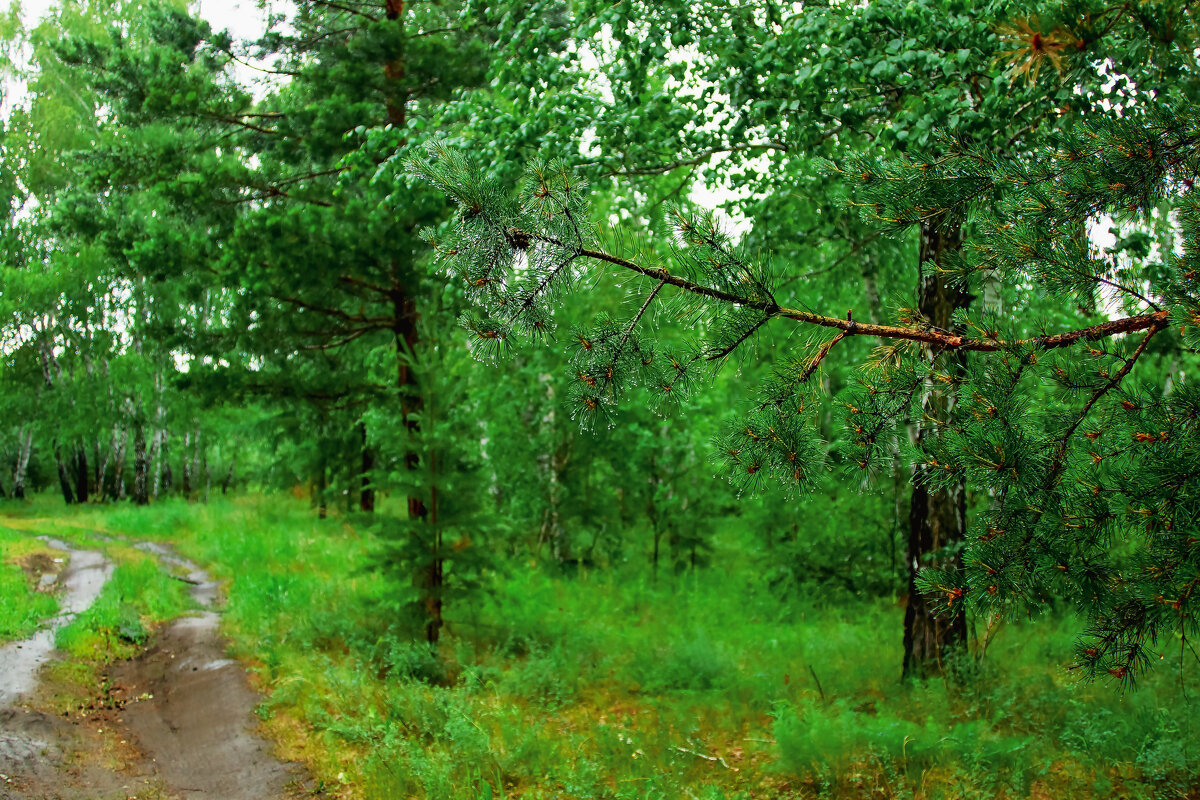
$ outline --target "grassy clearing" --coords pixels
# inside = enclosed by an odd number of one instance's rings
[[[1200,726],[1176,708],[1200,687],[1167,665],[1148,676],[1136,692],[1120,695],[1108,686],[1079,684],[1063,664],[1076,626],[1067,616],[1001,630],[983,663],[961,684],[934,682],[905,688],[898,683],[901,609],[893,602],[857,600],[821,593],[781,604],[733,554],[725,554],[727,567],[653,582],[633,568],[563,578],[523,564],[493,579],[488,601],[450,611],[451,626],[439,655],[409,641],[390,623],[404,598],[367,568],[372,537],[337,519],[319,521],[291,498],[272,497],[201,506],[167,502],[151,509],[84,510],[76,519],[141,538],[173,537],[184,551],[230,581],[226,621],[240,655],[249,661],[267,697],[259,712],[290,756],[304,758],[334,795],[347,798],[685,798],[1182,797],[1196,790],[1200,760]],[[122,605],[109,603],[97,612],[120,639]],[[130,570],[130,584],[154,581]]]

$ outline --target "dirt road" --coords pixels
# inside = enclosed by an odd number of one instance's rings
[[[163,567],[184,575],[202,612],[177,619],[156,635],[150,647],[135,658],[112,666],[98,694],[74,714],[54,714],[55,679],[42,667],[52,659],[54,631],[96,599],[113,568],[101,553],[75,550],[60,542],[50,542],[69,554],[70,559],[58,582],[64,586],[63,614],[32,638],[0,648],[0,800],[116,800],[120,798],[150,800],[260,800],[314,796],[300,767],[277,760],[269,743],[256,734],[253,710],[259,701],[239,663],[226,657],[226,643],[219,633],[218,588],[200,568],[158,543],[137,545],[158,557]]]

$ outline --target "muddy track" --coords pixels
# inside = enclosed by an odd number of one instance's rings
[[[113,565],[103,554],[95,551],[78,550],[63,542],[43,537],[48,545],[67,554],[70,560],[60,575],[50,572],[43,573],[40,585],[46,589],[58,582],[63,588],[59,614],[49,620],[43,628],[29,638],[0,647],[0,709],[33,692],[37,685],[37,674],[42,664],[49,660],[53,651],[56,630],[66,625],[95,601],[113,572]]]
[[[227,643],[219,633],[216,606],[220,588],[199,567],[163,545],[144,543],[136,546],[156,556],[164,568],[191,584],[191,594],[204,611],[174,620],[154,637],[153,645],[136,658],[112,665],[98,696],[74,714],[51,714],[54,680],[38,668],[52,659],[54,632],[95,600],[113,568],[100,553],[74,550],[60,542],[48,542],[71,553],[71,560],[59,581],[66,587],[62,614],[32,638],[0,648],[0,800],[114,800],[118,798],[258,800],[311,796],[303,770],[274,758],[270,744],[255,733],[253,711],[259,700],[240,665],[226,656]]]
[[[197,566],[159,544],[141,544],[141,548],[156,554],[160,560],[184,569],[194,599],[205,610],[196,616],[182,617],[169,625],[152,648],[138,658],[115,666],[110,675],[116,690],[131,698],[121,715],[125,726],[132,733],[166,785],[183,798],[211,797],[226,800],[262,800],[286,796],[289,790],[300,790],[301,776],[296,767],[283,764],[272,755],[270,745],[252,730],[252,711],[259,701],[239,663],[226,657],[227,644],[218,631],[219,618],[214,609],[219,587]]]

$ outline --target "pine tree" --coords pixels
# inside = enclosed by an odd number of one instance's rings
[[[972,518],[962,557],[921,573],[920,585],[946,613],[970,606],[977,614],[1016,617],[1062,602],[1074,606],[1092,625],[1078,645],[1078,665],[1089,674],[1127,679],[1175,635],[1185,648],[1196,634],[1195,591],[1200,582],[1200,393],[1184,372],[1170,386],[1144,377],[1155,354],[1169,350],[1191,365],[1200,339],[1200,202],[1192,187],[1200,168],[1200,116],[1185,105],[1151,108],[1137,118],[1093,115],[1036,159],[1015,162],[948,140],[939,158],[881,162],[858,158],[832,171],[857,185],[869,219],[897,230],[923,225],[937,232],[956,231],[971,214],[973,236],[938,268],[956,291],[978,289],[985,278],[1018,287],[1029,300],[1045,297],[1088,308],[1120,305],[1110,319],[1071,328],[1059,320],[958,310],[949,324],[904,308],[888,323],[783,306],[774,299],[778,274],[764,261],[739,250],[711,217],[674,211],[658,236],[661,248],[628,255],[610,246],[589,219],[584,185],[559,161],[532,166],[516,200],[443,143],[409,164],[411,170],[455,199],[459,209],[450,232],[428,238],[455,281],[464,283],[481,309],[462,321],[480,358],[496,358],[517,341],[550,334],[556,299],[594,274],[630,274],[637,302],[626,319],[604,317],[568,335],[576,381],[571,408],[585,426],[607,424],[614,404],[638,386],[658,408],[669,408],[736,352],[746,358],[766,325],[800,324],[810,337],[716,445],[724,474],[742,489],[773,480],[799,495],[819,485],[828,463],[825,445],[808,419],[818,398],[812,378],[845,340],[865,335],[882,343],[858,384],[839,397],[853,444],[844,461],[854,473],[875,474],[897,453],[917,466],[916,479],[932,492],[965,480],[986,507]],[[1081,225],[1107,215],[1128,223],[1144,222],[1164,208],[1178,214],[1182,251],[1122,266],[1078,234]],[[691,346],[677,351],[655,344],[651,310],[668,303],[700,334]],[[924,415],[938,433],[909,445],[902,421]],[[951,388],[958,402],[929,405],[931,394]]]

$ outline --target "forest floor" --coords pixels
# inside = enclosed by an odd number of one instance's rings
[[[714,568],[650,571],[640,550],[623,563],[568,571],[516,558],[483,576],[477,590],[448,598],[446,629],[436,650],[412,638],[412,577],[386,560],[388,541],[373,518],[345,512],[321,520],[303,499],[284,495],[250,495],[200,504],[172,498],[143,509],[124,504],[64,508],[53,496],[0,505],[0,642],[52,641],[56,655],[33,666],[37,680],[18,702],[0,701],[0,798],[69,798],[75,800],[323,797],[338,800],[912,800],[1200,799],[1200,678],[1178,640],[1160,643],[1162,659],[1131,688],[1081,680],[1069,664],[1082,624],[1066,605],[978,631],[955,679],[899,682],[901,598],[810,581],[782,591],[764,578],[765,555],[734,519],[714,536]],[[85,612],[70,587],[88,586],[93,599]],[[43,538],[61,538],[79,552],[68,558]],[[799,563],[797,574],[819,574],[814,565]]]
[[[0,800],[113,800],[117,798],[257,800],[312,796],[301,768],[276,759],[269,743],[256,732],[254,711],[259,699],[240,663],[226,656],[228,642],[219,633],[219,586],[199,567],[160,543],[135,543],[91,536],[86,548],[41,536],[45,548],[29,552],[18,562],[39,591],[58,594],[59,612],[29,637],[0,646]],[[192,610],[162,623],[155,631],[144,630],[139,617],[129,616],[130,598],[119,592],[114,606],[128,618],[117,648],[106,648],[103,639],[92,639],[89,657],[54,646],[73,637],[60,633],[71,626],[86,632],[96,604],[113,577],[119,557],[108,554],[113,550],[149,563],[186,589]],[[104,658],[105,650],[121,658]]]

